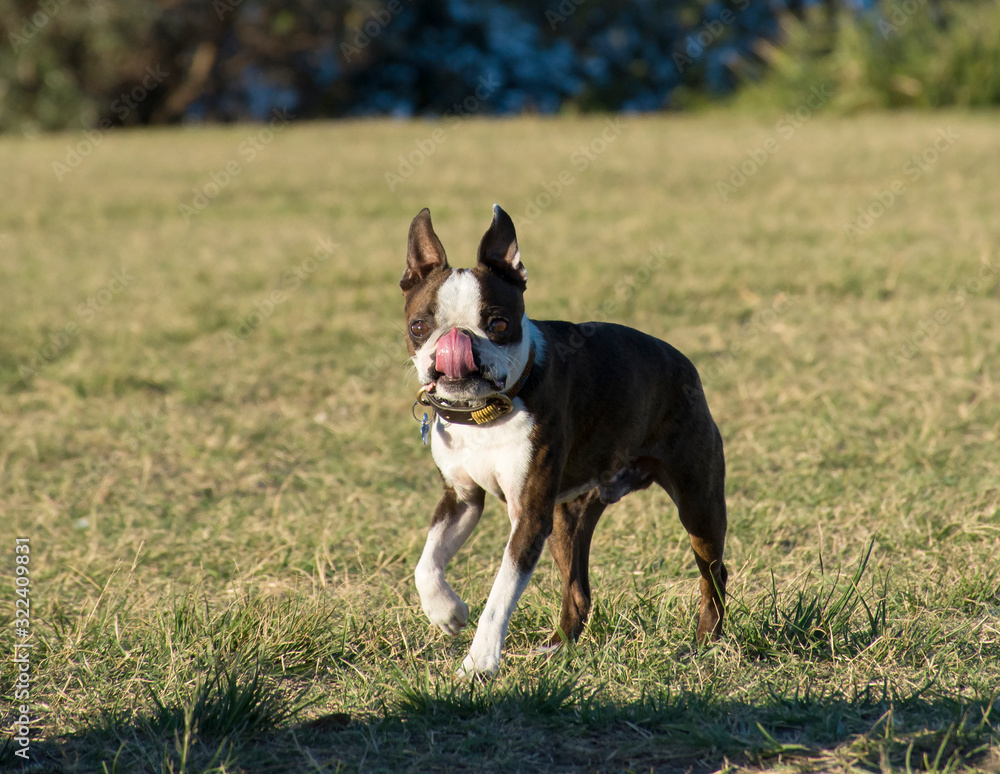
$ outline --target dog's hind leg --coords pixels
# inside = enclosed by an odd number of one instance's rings
[[[669,494],[677,506],[681,522],[689,534],[701,578],[700,584],[701,598],[697,631],[697,639],[700,644],[705,644],[722,633],[728,572],[723,559],[727,526],[727,515],[724,491],[725,468],[721,438],[713,424],[706,443],[695,447],[698,451],[659,468],[653,477]]]
[[[693,506],[679,507],[681,521],[689,533],[697,564],[702,577],[700,583],[701,599],[697,632],[697,639],[700,644],[705,644],[721,635],[725,608],[725,597],[728,572],[723,560],[726,526],[726,515],[724,503],[720,504],[700,504]]]
[[[447,565],[472,533],[480,518],[484,507],[485,491],[477,487],[468,493],[461,496],[450,486],[446,485],[444,494],[436,509],[423,551],[415,571],[415,579],[423,610],[431,621],[447,634],[456,635],[468,622],[469,608],[446,581],[444,572]]]
[[[562,604],[559,628],[543,651],[558,648],[562,643],[564,637],[574,641],[582,632],[591,608],[591,592],[589,580],[589,555],[592,536],[600,517],[607,506],[600,498],[596,489],[567,503],[557,506],[554,514],[553,531],[548,540],[549,549],[560,571],[562,579]]]

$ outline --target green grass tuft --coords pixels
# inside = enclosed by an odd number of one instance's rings
[[[878,590],[874,582],[863,592],[860,586],[875,543],[873,538],[851,577],[841,580],[839,571],[831,580],[825,574],[818,585],[802,586],[780,593],[772,571],[769,593],[756,599],[751,607],[742,599],[733,599],[729,604],[729,625],[745,653],[758,657],[779,657],[782,652],[794,652],[805,658],[832,658],[857,655],[873,645],[886,633],[886,621],[889,592],[887,574]]]
[[[300,715],[310,704],[302,701],[302,691],[290,697],[269,686],[256,663],[250,669],[238,658],[228,667],[219,659],[205,674],[198,677],[193,685],[175,686],[170,695],[161,695],[151,689],[154,713],[149,722],[151,732],[158,735],[192,734],[215,740],[235,734],[253,737],[265,734]]]

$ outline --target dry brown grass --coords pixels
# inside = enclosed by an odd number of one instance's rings
[[[1000,360],[1000,171],[994,115],[947,114],[827,118],[820,111],[785,138],[775,123],[728,114],[626,119],[621,134],[581,170],[573,156],[604,131],[605,118],[463,122],[391,193],[384,175],[439,126],[429,122],[312,124],[282,129],[249,164],[239,149],[252,127],[118,133],[58,183],[51,167],[77,135],[0,142],[7,205],[0,214],[0,493],[5,553],[16,535],[31,537],[35,652],[32,756],[51,771],[370,771],[875,770],[996,768],[997,717],[983,718],[1000,686],[1000,473],[997,365]],[[612,319],[661,335],[697,364],[728,448],[733,602],[728,636],[711,651],[693,649],[694,563],[667,496],[644,492],[609,511],[595,538],[595,619],[573,655],[550,662],[523,656],[554,626],[559,590],[547,557],[512,622],[504,671],[485,688],[452,688],[446,679],[469,639],[443,640],[423,620],[410,577],[437,494],[437,477],[409,413],[416,384],[406,381],[398,287],[409,220],[428,205],[453,264],[470,264],[495,200],[515,216],[529,278],[528,307],[534,317],[588,320],[617,303]],[[206,677],[232,665],[245,686],[257,664],[267,689],[257,704],[284,710],[303,687],[317,703],[271,731],[236,732],[217,740],[157,717],[156,701],[191,712]],[[449,573],[476,617],[491,584],[508,526],[495,504]],[[244,170],[188,224],[179,207],[235,158]],[[846,225],[898,178],[908,187],[860,238],[848,240]],[[725,201],[716,186],[772,136],[778,150]],[[904,170],[947,126],[960,136],[916,182]],[[530,223],[524,212],[564,170],[575,179]],[[80,309],[123,269],[135,277],[92,315]],[[875,546],[846,611],[833,609],[873,538]],[[11,582],[0,589],[0,622],[9,633],[15,604]],[[312,269],[306,258],[328,237],[337,247]],[[257,324],[253,315],[280,289],[288,296]],[[648,251],[662,246],[669,258],[646,278]],[[44,350],[71,322],[80,326],[63,347]],[[350,713],[351,724],[307,722],[333,712]],[[25,381],[18,370],[32,361],[41,367]],[[4,686],[13,675],[7,658],[0,667]],[[284,273],[305,271],[297,288]]]

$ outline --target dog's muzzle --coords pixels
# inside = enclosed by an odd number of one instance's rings
[[[432,408],[441,418],[450,423],[479,425],[486,424],[507,415],[513,411],[513,400],[519,393],[527,381],[535,362],[535,348],[533,342],[530,348],[528,361],[518,381],[505,391],[486,397],[471,404],[459,404],[438,397],[435,393],[435,385],[430,385],[421,389],[413,406],[414,412],[417,404]]]

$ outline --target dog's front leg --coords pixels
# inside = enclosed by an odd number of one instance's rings
[[[446,484],[444,494],[435,511],[424,549],[415,571],[415,579],[423,610],[431,621],[449,635],[456,635],[467,623],[469,610],[467,605],[446,581],[444,572],[447,565],[471,534],[483,512],[485,493],[481,488],[473,487],[459,494],[454,488]]]
[[[547,484],[543,487],[531,487],[536,492],[518,500],[509,500],[509,514],[512,524],[512,530],[505,549],[500,569],[493,585],[477,628],[470,650],[457,674],[462,677],[478,674],[489,674],[497,671],[510,619],[520,597],[527,586],[548,537],[552,530],[555,499],[554,488]]]

